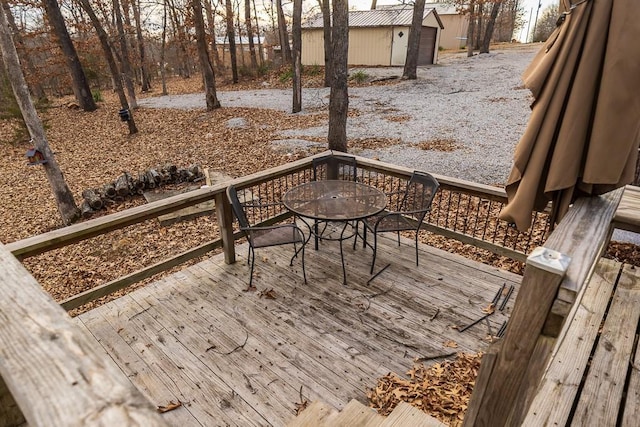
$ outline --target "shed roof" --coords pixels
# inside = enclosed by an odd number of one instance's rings
[[[377,27],[400,26],[411,26],[413,14],[413,6],[405,6],[401,7],[387,8],[371,10],[355,10],[349,11],[349,27]],[[322,16],[319,15],[303,24],[303,28],[323,28],[323,23]],[[425,8],[423,19],[427,17],[429,14],[433,14],[441,28],[444,28],[435,8]]]

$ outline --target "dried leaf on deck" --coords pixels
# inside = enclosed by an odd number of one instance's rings
[[[271,289],[261,291],[258,295],[262,298],[263,297],[267,299],[276,299],[277,296],[275,291],[273,288],[269,288]]]
[[[479,369],[481,354],[472,354],[458,353],[455,360],[438,363],[426,368],[423,364],[417,364],[407,373],[409,379],[402,378],[392,372],[379,379],[376,388],[368,393],[370,405],[383,415],[388,415],[397,405],[400,401],[404,401],[450,425],[461,425]]]
[[[159,413],[163,413],[171,411],[176,409],[182,406],[182,404],[179,400],[177,403],[171,401],[166,405],[160,405],[156,408]]]

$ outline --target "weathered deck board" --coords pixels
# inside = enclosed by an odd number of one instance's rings
[[[618,228],[640,233],[640,187],[629,185],[627,185],[624,189],[623,195],[614,217],[614,225]]]
[[[640,318],[640,282],[634,272],[629,266],[624,266],[624,272],[618,280],[618,285],[606,318],[596,350],[591,363],[571,426],[613,426],[617,425],[619,413],[622,403],[627,372],[636,337],[637,326]]]
[[[286,247],[258,250],[254,292],[245,292],[249,271],[246,261],[246,246],[238,246],[238,263],[226,266],[222,255],[211,258],[82,315],[76,319],[85,325],[135,385],[157,406],[180,400],[184,406],[163,415],[168,423],[184,427],[194,425],[282,425],[293,419],[297,402],[302,398],[311,401],[320,399],[340,410],[353,398],[365,403],[367,390],[375,386],[377,379],[391,371],[402,375],[412,366],[414,357],[431,357],[461,351],[480,351],[488,345],[486,324],[482,323],[461,333],[451,327],[477,319],[503,283],[518,285],[520,277],[432,248],[421,246],[420,266],[416,268],[412,242],[404,240],[400,249],[391,238],[379,241],[379,268],[392,264],[368,285],[371,250],[358,247],[354,252],[346,241],[347,286],[343,286],[338,245],[328,242],[315,252],[309,244],[306,256],[308,284],[303,284],[300,260],[288,265],[292,250]],[[515,297],[515,292],[504,313],[496,312],[490,319],[493,334],[507,317]],[[272,288],[275,300],[259,294]]]
[[[616,281],[620,265],[614,261],[602,259],[597,266],[583,297],[578,306],[565,335],[561,337],[546,373],[541,382],[531,407],[535,409],[529,411],[523,423],[524,426],[532,427],[543,425],[565,425],[569,417],[589,359],[593,350],[594,341],[597,335]]]

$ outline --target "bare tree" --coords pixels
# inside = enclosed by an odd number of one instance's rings
[[[120,48],[121,54],[121,67],[122,77],[129,96],[129,103],[132,108],[137,109],[137,101],[135,91],[133,76],[133,70],[131,65],[129,51],[123,25],[121,8],[119,0],[113,0],[113,5]]]
[[[25,52],[26,47],[22,36],[15,22],[14,16],[11,11],[9,3],[5,1],[1,1],[9,26],[12,32],[14,43],[18,51],[22,50],[22,62],[26,68],[28,74],[34,77],[33,80],[28,82],[31,92],[36,99],[37,100],[42,100],[46,99],[46,95],[43,86],[40,81],[40,79],[35,78],[38,73],[30,55]]]
[[[333,22],[331,39],[332,41],[332,62],[333,75],[330,92],[329,117],[328,148],[334,150],[347,152],[347,137],[346,130],[348,107],[348,92],[347,79],[348,69],[347,65],[348,59],[348,0],[333,0]]]
[[[302,111],[302,89],[301,74],[302,70],[301,63],[302,41],[301,30],[302,0],[294,0],[293,7],[293,21],[292,25],[293,47],[292,55],[293,63],[293,103],[292,112],[295,113]]]
[[[90,89],[89,84],[70,36],[67,30],[62,14],[58,5],[57,0],[44,0],[43,2],[50,25],[51,24],[60,48],[63,54],[67,68],[71,76],[72,87],[75,97],[83,111],[95,111],[97,107]]]
[[[151,88],[150,79],[146,64],[146,56],[145,41],[143,36],[142,27],[140,7],[140,0],[132,0],[132,7],[136,30],[136,35],[138,51],[140,62],[141,88],[142,92],[148,92]]]
[[[238,83],[238,78],[237,55],[235,41],[235,33],[233,19],[233,9],[232,5],[231,0],[226,0],[226,25],[229,47],[231,63],[232,71],[232,79],[233,83]]]
[[[177,43],[180,56],[179,61],[179,69],[180,75],[184,78],[191,78],[191,69],[189,56],[187,46],[188,35],[186,34],[187,29],[183,22],[181,22],[179,17],[178,8],[173,0],[165,0],[168,4],[169,17],[171,22],[174,39]]]
[[[165,0],[163,3],[163,13],[162,28],[161,39],[160,62],[160,67],[162,86],[162,95],[166,95],[168,94],[166,82],[166,39],[167,17],[167,3]]]
[[[252,0],[254,12],[254,16],[256,25],[256,33],[258,36],[258,47],[259,59],[260,65],[263,65],[264,57],[264,52],[263,47],[260,36],[260,29],[258,19],[257,9],[255,4],[255,0]]]
[[[417,79],[417,66],[420,44],[420,40],[424,16],[425,0],[416,0],[414,5],[411,30],[409,34],[407,52],[402,79]]]
[[[207,46],[201,0],[191,0],[194,14],[194,20],[199,57],[205,85],[205,90],[207,110],[210,111],[222,107],[217,97],[215,82],[215,74],[211,63]]]
[[[554,4],[549,6],[543,10],[537,22],[533,36],[533,41],[536,42],[545,41],[549,37],[556,27],[559,14],[558,5]]]
[[[72,194],[65,181],[62,172],[48,143],[42,123],[32,102],[20,64],[18,56],[4,10],[0,6],[0,49],[8,76],[17,102],[32,140],[36,149],[42,153],[47,161],[43,166],[50,185],[52,189],[63,224],[68,225],[74,222],[79,216],[79,211]]]
[[[276,10],[278,21],[278,27],[281,49],[283,63],[291,63],[292,59],[291,53],[291,49],[289,43],[287,27],[284,12],[282,6],[282,0],[276,0]]]
[[[318,0],[320,1],[323,20],[324,50],[324,62],[325,66],[324,85],[326,87],[330,87],[331,85],[333,73],[332,68],[332,58],[331,23],[330,0]],[[373,4],[371,9],[375,8]]]
[[[245,16],[245,24],[247,35],[249,47],[251,66],[253,70],[257,70],[258,66],[255,47],[254,44],[254,34],[252,26],[251,4],[251,0],[244,0]]]
[[[494,1],[489,18],[486,26],[485,31],[480,49],[480,53],[488,53],[489,51],[490,43],[492,39],[496,21],[502,2],[503,1]]]
[[[476,8],[475,0],[470,0],[468,7],[469,21],[467,33],[467,42],[466,40],[467,48],[467,56],[472,58],[473,53],[475,22],[476,22],[475,17],[475,6]]]
[[[204,4],[205,12],[207,19],[207,26],[209,34],[209,38],[211,41],[211,50],[213,54],[213,63],[214,67],[218,70],[224,70],[224,64],[222,64],[218,51],[216,39],[214,12],[211,2],[211,0],[204,0]]]
[[[108,35],[102,26],[98,18],[88,0],[79,0],[81,5],[89,17],[95,29],[101,44],[102,49],[110,69],[113,80],[115,91],[117,93],[122,110],[128,111],[129,115],[127,123],[130,135],[139,132],[135,124],[133,113],[130,110],[129,105],[124,90],[120,76],[121,74],[115,59],[112,48],[110,44]]]

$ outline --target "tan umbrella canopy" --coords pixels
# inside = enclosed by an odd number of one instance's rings
[[[500,214],[500,218],[516,225],[519,230],[530,228],[532,210],[542,210],[552,199],[556,222],[560,219],[576,197],[584,195],[599,195],[629,183],[633,180],[640,139],[640,0],[561,0],[561,10],[565,10],[554,33],[550,37],[523,75],[525,86],[531,90],[535,99],[530,119],[524,134],[515,150],[513,167],[506,186],[509,202]]]

